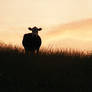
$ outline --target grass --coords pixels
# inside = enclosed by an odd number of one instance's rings
[[[77,56],[82,57],[87,56],[87,53],[83,52],[84,51],[80,51],[69,49],[64,49],[66,50],[60,49],[56,49],[56,50],[49,48],[50,49],[41,48],[39,54],[39,56],[44,56],[42,55],[49,56],[64,56],[62,55],[67,56]],[[23,48],[16,46],[12,46],[14,45],[8,44],[8,45],[4,43],[0,43],[0,55],[11,56],[11,55],[14,56],[28,56],[24,54],[26,53],[25,52]]]
[[[61,50],[54,52],[54,51],[50,49],[49,51],[44,49],[41,49],[39,55],[28,56],[24,54],[24,50],[22,48],[10,45],[2,44],[0,46],[0,84],[1,84],[0,88],[0,92],[92,92],[92,85],[91,87],[92,79],[92,56],[90,55],[85,54],[84,52],[80,52],[69,50]]]

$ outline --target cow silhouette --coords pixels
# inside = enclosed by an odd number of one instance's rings
[[[42,29],[43,28],[38,28],[36,27],[30,28],[31,27],[27,28],[33,32],[31,33],[24,34],[23,40],[22,43],[24,47],[26,55],[27,54],[32,54],[37,53],[38,55],[40,47],[42,42],[40,36],[38,35],[38,31],[41,31]]]

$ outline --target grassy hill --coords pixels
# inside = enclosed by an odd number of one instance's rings
[[[58,52],[53,52],[52,50],[48,52],[46,50],[42,49],[39,54],[39,55],[28,56],[24,54],[24,50],[21,48],[15,46],[14,48],[12,45],[1,44],[0,47],[0,87],[0,92],[91,92],[92,90],[92,85],[91,87],[92,79],[92,56],[90,55],[86,55],[83,53],[78,52],[74,51],[64,51],[62,50]]]

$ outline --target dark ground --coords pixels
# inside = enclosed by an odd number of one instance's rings
[[[92,56],[82,56],[82,57],[79,55],[63,55],[62,53],[58,55],[56,54],[52,55],[47,55],[45,54],[36,56],[26,56],[20,53],[16,53],[12,51],[12,54],[9,52],[0,51],[0,88],[0,92],[92,92]]]

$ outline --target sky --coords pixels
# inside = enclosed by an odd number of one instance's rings
[[[31,27],[35,26],[40,27],[42,27],[43,30],[39,33],[42,38],[43,42],[43,44],[42,46],[46,47],[48,43],[49,44],[52,45],[54,43],[55,47],[59,48],[61,47],[70,48],[74,48],[83,49],[81,48],[87,49],[91,49],[92,47],[91,43],[92,39],[91,35],[92,33],[92,26],[91,28],[92,22],[92,0],[0,0],[0,41],[2,41],[8,43],[18,45],[16,44],[21,45],[21,41],[23,37],[24,34],[29,32],[27,28],[30,26]],[[59,45],[60,41],[62,43]],[[50,44],[51,42],[52,44]],[[75,42],[75,46],[74,44]]]

